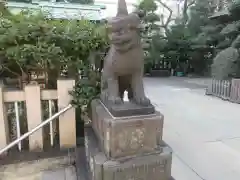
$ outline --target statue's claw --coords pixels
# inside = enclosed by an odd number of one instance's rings
[[[150,105],[151,103],[149,99],[147,97],[143,96],[144,97],[135,98],[134,100],[137,104],[141,105],[146,106]]]
[[[121,98],[120,97],[116,97],[112,96],[110,98],[109,96],[109,101],[114,104],[122,104],[123,102]]]

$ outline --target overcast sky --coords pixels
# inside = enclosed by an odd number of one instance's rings
[[[104,5],[106,6],[106,10],[103,11],[102,14],[104,18],[108,17],[112,17],[116,15],[117,5],[117,1],[119,0],[95,0],[95,4]],[[139,0],[126,0],[128,11],[131,12],[134,10],[134,4],[137,4],[141,1]],[[174,14],[176,13],[177,9],[176,2],[173,1],[175,0],[162,0],[165,2],[174,10]],[[166,9],[164,12],[166,18],[168,15],[167,16],[168,11]],[[161,10],[159,11],[162,11],[162,7]]]
[[[103,14],[102,14],[104,18],[108,17],[112,17],[116,15],[117,5],[117,0],[95,0],[95,4],[105,5],[106,6],[106,10],[103,11]],[[134,8],[133,4],[136,4],[137,2],[137,0],[126,0],[127,6],[129,12],[132,12]]]

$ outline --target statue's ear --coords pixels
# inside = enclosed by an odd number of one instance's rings
[[[106,27],[107,32],[110,33],[112,32],[112,25],[109,25],[109,23]]]

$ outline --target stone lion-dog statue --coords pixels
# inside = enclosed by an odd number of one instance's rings
[[[149,99],[145,95],[143,83],[144,59],[144,53],[141,44],[140,32],[139,30],[140,24],[140,20],[139,16],[135,13],[128,13],[125,0],[118,0],[118,9],[116,17],[115,17],[108,21],[108,34],[111,44],[110,49],[107,55],[104,60],[104,64],[103,68],[101,90],[101,99],[104,103],[119,104],[124,104],[123,98],[124,92],[127,91],[129,101],[135,104],[143,106],[147,106],[151,104]]]

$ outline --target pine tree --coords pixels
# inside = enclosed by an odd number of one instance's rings
[[[141,23],[143,28],[142,29],[141,34],[144,46],[143,45],[145,52],[145,65],[146,71],[148,71],[159,61],[160,57],[159,51],[157,49],[156,42],[156,38],[159,37],[160,27],[158,24],[159,20],[160,22],[160,17],[155,13],[158,7],[155,1],[153,0],[143,0],[136,6],[136,11],[141,12]]]
[[[215,2],[211,0],[196,0],[194,4],[190,7],[189,17],[190,17],[188,22],[187,25],[188,28],[191,33],[192,36],[195,36],[202,32],[202,27],[207,25],[209,24],[211,20],[208,18],[214,13],[216,6],[217,5],[213,3]]]

